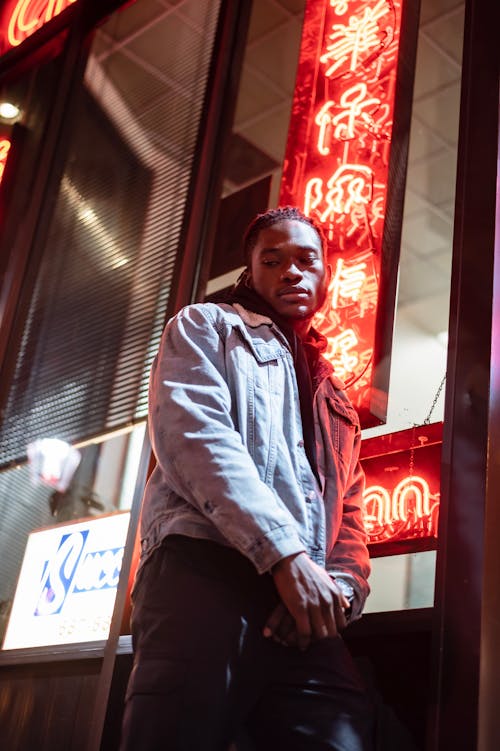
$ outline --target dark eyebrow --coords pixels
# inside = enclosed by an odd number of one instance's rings
[[[298,252],[305,252],[317,254],[318,256],[322,254],[322,250],[318,249],[313,246],[298,246]],[[282,249],[274,247],[267,248],[263,248],[260,250],[260,254],[271,253],[280,253]]]

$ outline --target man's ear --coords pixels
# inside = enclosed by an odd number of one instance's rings
[[[250,268],[248,266],[243,273],[242,276],[243,281],[245,286],[250,289],[253,289],[253,282]]]

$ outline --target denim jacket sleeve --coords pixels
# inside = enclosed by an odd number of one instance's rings
[[[167,324],[158,356],[153,367],[150,388],[150,428],[154,453],[166,482],[173,491],[193,506],[214,525],[229,543],[250,559],[260,573],[268,570],[281,558],[304,550],[291,514],[272,490],[260,478],[258,471],[231,418],[231,395],[225,374],[225,334],[223,324],[213,318],[207,306],[194,305],[184,309]]]
[[[339,431],[339,441],[345,443],[347,450],[342,451],[343,456],[349,459],[344,466],[345,475],[341,511],[337,535],[331,550],[327,553],[326,568],[330,574],[348,584],[354,591],[350,620],[354,620],[359,617],[370,590],[367,580],[370,572],[370,566],[363,510],[363,493],[365,485],[365,476],[359,460],[361,444],[361,432],[358,417],[347,396],[343,390],[336,389],[336,408],[343,416],[342,427]]]

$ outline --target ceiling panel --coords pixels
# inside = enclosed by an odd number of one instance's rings
[[[250,141],[254,143],[264,152],[280,164],[282,164],[288,130],[289,114],[290,109],[289,105],[285,105],[270,114],[263,113],[263,117],[249,126],[240,129],[240,132]]]
[[[125,12],[119,12],[114,14],[106,26],[107,33],[115,40],[120,41],[136,33],[141,33],[145,27],[152,23],[159,17],[166,12],[165,6],[158,0],[135,0],[137,1],[128,7]]]
[[[105,74],[113,83],[135,115],[139,116],[142,110],[149,105],[156,97],[164,95],[164,82],[152,75],[142,65],[129,57],[126,49],[115,53],[105,60],[104,66]]]
[[[195,39],[201,35],[193,26],[187,23],[177,14],[172,14],[165,17],[157,23],[150,27],[142,34],[133,38],[128,45],[128,49],[138,58],[144,61],[145,66],[164,73],[181,86],[187,86],[191,83],[193,70],[197,64],[196,58],[179,54],[179,50],[185,47],[189,49],[195,48],[196,44]],[[173,43],[169,44],[168,39],[174,39]],[[161,48],[161,55],[157,50]]]
[[[403,236],[406,246],[414,251],[415,255],[426,256],[438,251],[442,252],[451,249],[452,231],[451,221],[447,221],[441,217],[426,210],[421,211],[409,217],[406,217],[403,228]]]
[[[265,35],[274,30],[280,25],[289,20],[290,16],[288,12],[277,3],[272,0],[260,0],[254,6],[251,18],[248,36],[249,43],[256,41]]]
[[[456,62],[460,67],[462,55],[462,43],[464,24],[464,6],[461,5],[451,13],[449,13],[444,17],[438,18],[426,28],[426,34],[436,42],[444,52],[448,53]]]
[[[244,127],[247,120],[252,120],[257,117],[265,116],[266,112],[271,108],[274,108],[277,104],[287,106],[288,98],[276,90],[276,88],[268,83],[265,77],[255,72],[247,65],[243,68],[242,79],[242,83],[236,106],[235,125],[236,130]]]
[[[246,57],[247,64],[264,75],[277,86],[278,90],[291,96],[293,94],[301,33],[301,24],[293,18],[260,40],[256,41],[248,50]]]
[[[454,202],[455,170],[460,88],[460,65],[462,44],[463,0],[422,0],[418,55],[411,132],[403,233],[399,306],[410,309],[413,317],[425,330],[444,329],[447,316]],[[114,15],[94,42],[93,51],[130,111],[154,141],[170,154],[182,155],[183,133],[172,133],[167,141],[165,133],[174,109],[191,107],[185,82],[193,72],[191,60],[178,52],[200,32],[214,6],[198,0],[137,0],[122,12]],[[228,179],[224,188],[226,193],[264,173],[274,172],[278,177],[285,149],[300,41],[302,16],[306,0],[254,0],[249,35],[237,105]],[[272,195],[277,196],[276,179],[272,187]],[[438,311],[438,299],[443,310]]]
[[[430,22],[441,17],[446,17],[450,11],[454,10],[463,5],[463,0],[424,0],[421,4],[420,10],[421,22],[426,29]]]
[[[442,141],[433,133],[431,129],[419,122],[414,118],[411,125],[409,152],[409,164],[411,165],[416,162],[432,157],[442,152],[444,148]]]
[[[458,66],[442,55],[439,50],[432,44],[430,40],[421,35],[419,41],[414,91],[414,97],[417,101],[424,96],[441,89],[446,85],[456,82],[460,73]]]
[[[460,99],[460,84],[457,80],[457,82],[442,90],[437,94],[423,98],[415,102],[414,106],[414,110],[421,122],[431,128],[433,132],[439,136],[446,142],[456,145],[458,137],[458,123]]]
[[[305,4],[304,0],[275,0],[275,4],[280,6],[284,8],[290,12],[290,13],[295,14],[301,17],[303,14]]]
[[[412,216],[415,212],[420,212],[427,209],[428,202],[413,191],[410,186],[407,186],[405,193],[404,214],[405,218]]]
[[[399,294],[400,302],[409,303],[448,290],[449,286],[449,278],[436,266],[432,262],[431,258],[421,258],[408,253],[404,257],[404,261],[401,265],[400,269],[399,288]]]
[[[413,301],[404,306],[404,315],[421,329],[431,336],[436,336],[448,330],[449,307],[447,303],[449,295],[449,286],[440,290],[435,294],[426,294],[419,299]],[[436,366],[434,363],[431,362],[427,365],[431,368]],[[441,375],[445,373],[440,371]],[[436,385],[440,384],[438,380]]]
[[[455,163],[445,151],[439,154],[431,157],[423,161],[412,167],[411,180],[412,187],[420,195],[425,195],[430,202],[435,205],[439,205],[450,201],[454,195],[456,170]]]

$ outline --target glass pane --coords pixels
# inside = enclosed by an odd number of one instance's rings
[[[277,204],[289,124],[302,29],[305,0],[275,2],[271,0],[254,0],[238,93],[234,123],[227,155],[219,222],[210,277],[207,287],[207,296],[229,286],[237,279],[243,267],[243,260],[240,254],[239,240],[246,225],[256,213]]]
[[[396,317],[391,359],[391,370],[387,423],[362,432],[365,440],[409,429],[410,445],[414,426],[442,421],[443,417],[456,167],[464,3],[458,0],[422,0],[420,20],[402,237]],[[277,205],[299,51],[305,2],[254,1],[227,167],[217,235],[221,239],[216,246],[207,290],[208,296],[233,284],[243,268],[237,242],[246,224],[258,211]],[[367,604],[367,611],[432,606],[435,556],[417,538],[410,554],[373,557],[372,593]],[[420,454],[409,450],[398,459],[398,471],[406,478],[419,471]],[[431,506],[439,501],[439,468],[433,452],[436,475],[429,490]],[[422,432],[414,436],[417,449],[426,438]]]
[[[412,118],[399,277],[399,283],[392,356],[387,424],[364,431],[363,437],[367,438],[443,421],[454,210],[464,9],[464,3],[453,0],[422,0]],[[373,560],[372,593],[367,603],[367,611],[433,606],[435,553],[423,552]]]
[[[219,10],[219,2],[186,0],[174,6],[152,0],[141,0],[113,14],[94,35],[83,84],[78,97],[64,169],[10,387],[6,425],[5,457],[21,466],[0,475],[0,503],[3,510],[1,528],[7,546],[8,570],[1,583],[5,626],[25,548],[32,560],[23,564],[19,587],[31,578],[32,586],[24,591],[21,604],[11,612],[29,628],[26,637],[10,625],[6,645],[13,647],[106,638],[110,620],[145,429],[149,369],[161,335],[184,216]],[[79,463],[65,486],[54,455],[35,442],[49,438],[63,439],[80,452]],[[35,486],[23,458],[27,444],[36,444],[31,450],[38,469]]]

